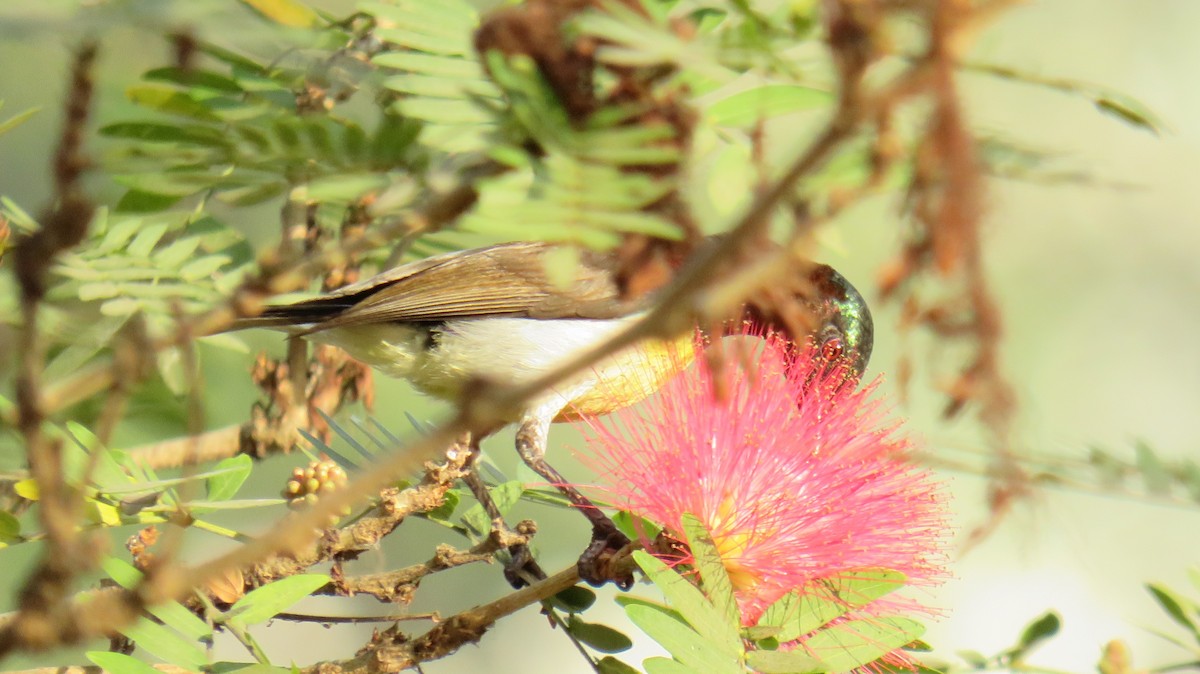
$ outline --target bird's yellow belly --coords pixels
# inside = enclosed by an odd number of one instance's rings
[[[641,401],[655,392],[670,378],[691,364],[695,356],[695,349],[692,334],[671,342],[653,341],[643,343],[618,355],[602,364],[594,371],[595,381],[594,385],[573,398],[570,403],[555,417],[555,421],[566,421],[583,417],[604,415]]]

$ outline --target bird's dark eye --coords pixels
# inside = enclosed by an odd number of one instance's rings
[[[844,348],[842,340],[838,337],[832,337],[822,342],[821,347],[821,354],[824,360],[831,362],[842,356],[844,352]]]

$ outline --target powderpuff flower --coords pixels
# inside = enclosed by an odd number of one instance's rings
[[[660,525],[670,537],[683,541],[682,517],[687,512],[705,523],[732,581],[744,625],[754,625],[766,607],[788,593],[864,568],[885,568],[905,573],[908,586],[932,585],[944,578],[945,506],[941,490],[927,472],[908,462],[911,449],[878,399],[871,399],[879,380],[859,390],[845,363],[827,364],[812,347],[790,350],[782,339],[768,336],[747,360],[727,356],[716,370],[703,359],[668,383],[649,401],[602,418],[580,421],[589,451],[580,458],[597,471],[603,496],[615,506]],[[893,615],[921,609],[917,602],[889,595],[864,608],[865,615]],[[689,558],[664,560],[687,564]]]

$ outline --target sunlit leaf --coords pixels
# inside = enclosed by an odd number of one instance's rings
[[[714,674],[741,674],[744,670],[739,663],[739,655],[734,655],[720,649],[711,641],[702,636],[690,626],[665,612],[643,605],[631,605],[626,607],[626,612],[631,621],[670,653],[673,658],[692,670]]]
[[[140,105],[163,113],[182,116],[207,121],[215,121],[219,118],[207,107],[183,93],[171,87],[155,84],[139,84],[129,87],[126,91],[126,96],[132,101]]]
[[[706,595],[717,611],[723,614],[725,624],[740,625],[740,615],[731,580],[710,533],[703,523],[696,517],[690,514],[685,514],[682,519],[682,526]]]
[[[303,4],[294,0],[237,0],[241,3],[267,19],[284,26],[296,28],[309,28],[318,25],[320,21],[319,15],[310,8]]]
[[[0,122],[0,136],[12,130],[21,125],[40,111],[41,107],[34,107],[23,111],[7,119]]]
[[[323,574],[302,574],[284,578],[255,589],[237,601],[226,613],[229,621],[241,625],[251,625],[267,621],[330,582],[330,576]]]
[[[634,560],[663,594],[670,606],[680,614],[702,637],[707,646],[735,660],[743,651],[737,622],[730,623],[725,613],[717,609],[695,586],[661,561],[646,552],[638,550],[633,553]],[[627,612],[633,610],[636,606],[626,606]]]
[[[224,459],[215,466],[216,474],[209,477],[206,484],[208,501],[225,501],[235,496],[240,487],[250,475],[253,467],[253,461],[250,456],[243,454]]]
[[[668,658],[658,657],[647,658],[642,664],[647,674],[699,674],[708,670],[697,670],[688,667],[677,661]]]
[[[757,672],[764,674],[801,674],[812,672],[836,671],[838,670],[828,670],[822,661],[807,654],[803,650],[782,651],[754,650],[747,653],[747,665]]]
[[[708,106],[706,113],[716,125],[744,127],[752,125],[759,121],[784,114],[827,106],[832,100],[832,95],[827,91],[799,85],[774,84],[755,87],[731,95],[721,99]]]
[[[39,490],[36,482],[33,478],[29,478],[15,482],[13,488],[14,492],[19,496],[30,501],[35,501],[39,500]]]
[[[924,631],[924,627],[914,620],[898,617],[872,617],[859,620],[834,624],[821,630],[803,642],[804,650],[821,661],[825,671],[834,672],[849,671],[872,662],[892,651],[902,647],[920,637]]]
[[[212,630],[206,622],[202,620],[178,602],[170,601],[148,607],[149,612],[164,623],[189,639],[196,640],[210,638]],[[102,569],[121,587],[131,590],[136,589],[144,577],[143,573],[124,560],[114,557],[106,557],[101,562]]]
[[[207,665],[207,655],[193,641],[185,638],[173,630],[146,618],[143,618],[133,624],[119,629],[122,634],[133,641],[136,645],[166,662],[198,672]]]
[[[768,607],[758,621],[759,626],[777,627],[781,630],[772,635],[782,642],[791,641],[815,630],[852,610],[866,605],[883,596],[902,587],[906,579],[903,573],[881,569],[861,569],[845,572],[832,579],[816,579],[803,588],[786,595]]]
[[[147,663],[126,654],[107,651],[90,651],[85,654],[88,659],[103,670],[111,674],[162,674],[159,670]]]

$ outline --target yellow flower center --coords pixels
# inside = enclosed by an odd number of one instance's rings
[[[710,523],[710,531],[718,554],[729,576],[735,591],[752,591],[760,581],[760,575],[742,564],[741,560],[753,538],[761,533],[743,530],[739,530],[735,522],[735,506],[732,498],[726,496],[718,507],[716,515]]]

